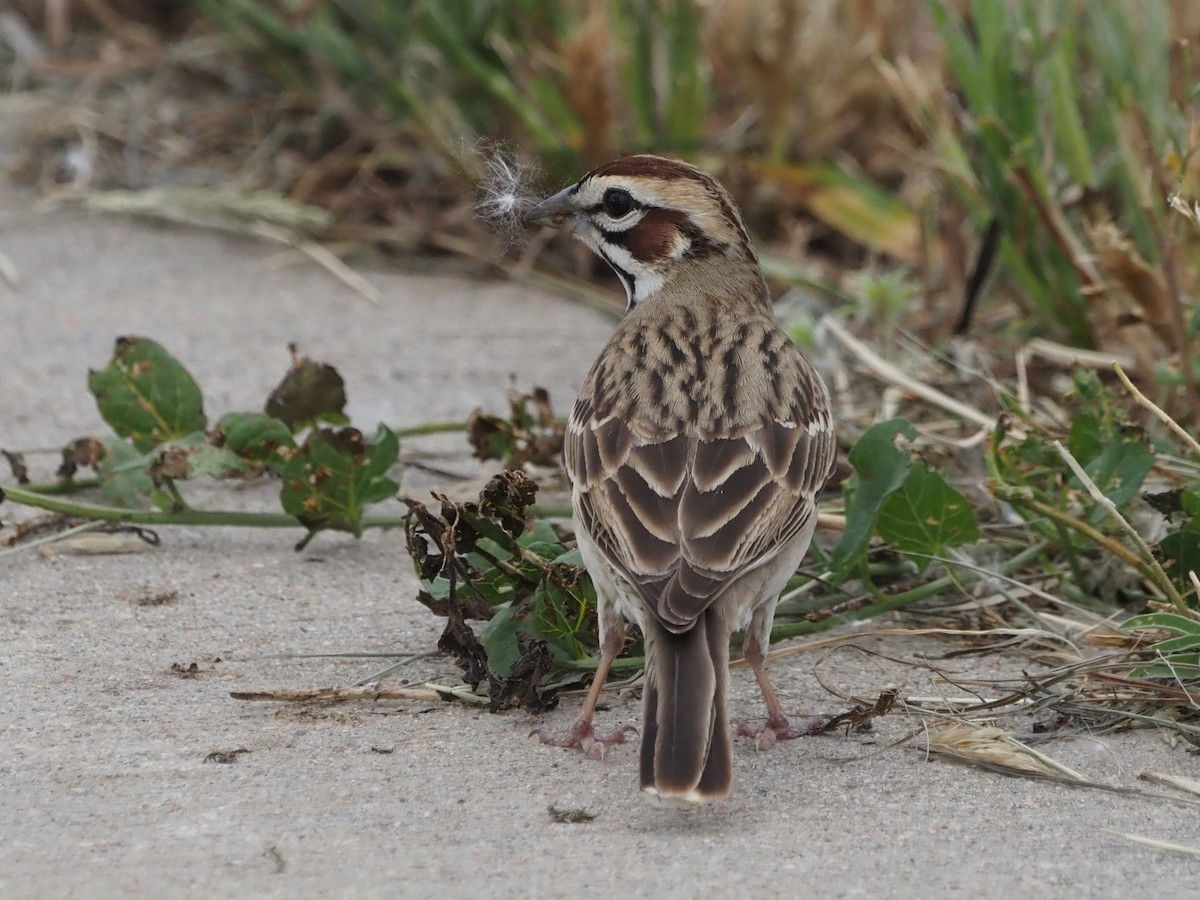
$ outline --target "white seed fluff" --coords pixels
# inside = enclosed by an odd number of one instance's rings
[[[499,145],[494,145],[473,151],[482,156],[483,175],[477,184],[476,212],[488,225],[491,230],[506,234],[512,241],[523,229],[523,215],[538,202],[537,183],[538,169],[533,163],[520,157],[513,149]]]

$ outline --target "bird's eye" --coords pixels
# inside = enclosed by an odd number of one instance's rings
[[[603,196],[603,207],[606,214],[614,219],[621,219],[630,213],[636,206],[634,199],[628,191],[618,188],[609,188]]]

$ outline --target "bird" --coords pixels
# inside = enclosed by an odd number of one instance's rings
[[[544,743],[579,748],[596,757],[637,729],[627,726],[606,734],[596,731],[593,719],[607,675],[624,642],[626,621],[636,624],[644,637],[645,669],[639,758],[640,788],[668,805],[692,806],[729,796],[732,782],[733,748],[728,706],[729,648],[733,631],[744,630],[743,653],[760,687],[769,714],[763,724],[738,726],[762,748],[802,733],[786,717],[764,665],[779,594],[806,556],[817,520],[817,497],[835,467],[836,445],[829,393],[820,376],[774,317],[772,298],[741,213],[728,191],[704,171],[683,161],[654,155],[628,155],[605,164],[527,210],[527,225],[566,227],[613,269],[626,290],[626,311],[588,373],[570,416],[563,449],[580,554],[596,588],[600,654],[597,670],[577,721],[566,733],[538,730]]]

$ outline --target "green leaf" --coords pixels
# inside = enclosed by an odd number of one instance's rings
[[[1166,573],[1183,593],[1191,593],[1191,588],[1188,572],[1194,571],[1200,574],[1200,534],[1194,526],[1167,534],[1159,543],[1155,549],[1155,554],[1159,559]],[[1196,627],[1200,631],[1200,623]]]
[[[482,628],[481,639],[488,661],[489,668],[497,674],[505,675],[510,674],[513,664],[522,656],[518,645],[518,632],[521,628],[526,610],[522,604],[513,603],[499,608],[496,613]]]
[[[510,674],[512,665],[521,658],[520,639],[527,638],[544,641],[559,663],[570,663],[590,656],[589,648],[597,644],[594,613],[596,601],[593,587],[586,577],[574,578],[574,566],[558,565],[556,560],[555,573],[566,587],[549,576],[543,578],[532,595],[501,607],[483,628],[481,637],[492,672],[503,677]]]
[[[594,609],[594,598],[590,605],[577,588],[569,590],[547,577],[534,595],[533,615],[528,632],[534,638],[545,640],[557,660],[571,662],[590,656],[586,645],[595,646],[598,639],[589,626],[596,620],[587,616],[589,608]]]
[[[1086,467],[1102,452],[1103,444],[1100,421],[1098,417],[1090,413],[1081,413],[1075,417],[1072,423],[1068,439],[1068,448],[1071,454],[1082,465]]]
[[[1160,629],[1176,633],[1176,637],[1165,639],[1150,646],[1149,650],[1158,654],[1158,658],[1149,664],[1132,669],[1130,675],[1134,678],[1155,678],[1172,680],[1193,681],[1200,679],[1200,621],[1175,613],[1164,613],[1141,614],[1126,621],[1122,627],[1127,631],[1138,629]]]
[[[1050,118],[1056,133],[1058,149],[1073,179],[1084,187],[1095,188],[1096,180],[1088,138],[1084,126],[1076,93],[1078,73],[1072,71],[1071,62],[1078,59],[1071,29],[1061,29],[1053,51],[1045,62],[1050,88]]]
[[[104,369],[89,371],[88,386],[96,401],[101,415],[117,435],[129,438],[139,450],[145,451],[162,442],[204,429],[206,424],[200,389],[188,371],[153,340],[139,337],[121,337],[116,340],[112,358]]]
[[[228,413],[217,422],[217,441],[243,460],[278,473],[283,469],[289,451],[296,450],[296,444],[287,426],[280,420],[261,413]]]
[[[1155,456],[1148,441],[1138,428],[1119,428],[1105,436],[1103,451],[1085,466],[1085,470],[1104,494],[1118,507],[1128,505],[1155,464]]]
[[[925,462],[912,467],[900,488],[886,496],[880,510],[877,527],[879,535],[902,551],[942,556],[947,549],[978,541],[980,533],[973,510],[965,497],[946,482],[940,474]],[[930,560],[917,557],[918,569],[924,569]]]
[[[154,490],[154,483],[148,472],[150,457],[140,452],[129,442],[119,438],[111,437],[103,441],[104,454],[97,460],[96,470],[101,480],[101,491],[108,500],[116,505],[131,508],[143,507]]]
[[[158,446],[148,457],[147,472],[157,486],[168,480],[183,480],[204,476],[220,479],[232,477],[247,477],[257,473],[248,464],[227,448],[211,445],[203,433],[196,433]]]
[[[337,431],[322,429],[312,432],[305,443],[285,465],[282,472],[281,502],[285,511],[300,520],[310,532],[298,549],[302,548],[316,532],[326,529],[344,530],[361,537],[364,506],[393,497],[400,486],[386,474],[399,456],[399,443],[396,435],[381,424],[369,441],[357,429],[347,428]]]
[[[850,452],[849,460],[856,472],[847,486],[846,525],[842,538],[834,550],[831,564],[836,571],[845,573],[865,550],[886,497],[903,484],[911,467],[911,460],[908,452],[895,447],[898,434],[913,440],[917,433],[907,421],[898,418],[875,424],[865,432]]]
[[[1140,679],[1160,679],[1174,682],[1178,681],[1191,682],[1200,679],[1200,653],[1189,655],[1173,655],[1167,659],[1166,663],[1136,667],[1130,670],[1130,677]]]
[[[560,563],[566,550],[561,540],[551,524],[544,519],[534,519],[518,541],[520,545],[545,559]],[[574,565],[583,565],[580,561]]]
[[[1175,613],[1160,612],[1138,615],[1127,620],[1121,627],[1128,632],[1135,629],[1159,629],[1178,632],[1180,634],[1192,634],[1200,638],[1200,621]]]

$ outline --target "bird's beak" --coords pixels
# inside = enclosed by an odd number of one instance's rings
[[[575,191],[575,187],[571,186],[553,195],[539,203],[524,216],[524,223],[532,225],[558,225],[577,215],[577,210],[572,201]]]

